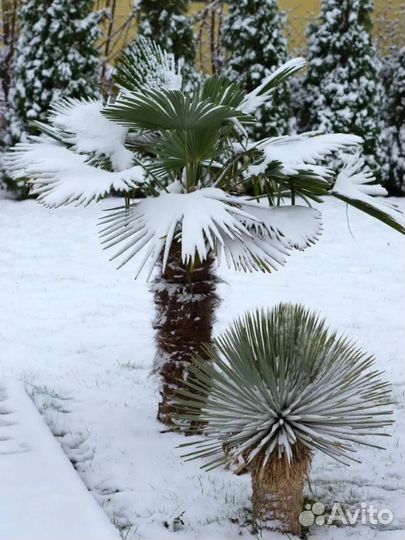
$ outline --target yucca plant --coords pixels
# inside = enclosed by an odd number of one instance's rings
[[[197,357],[189,368],[191,376],[177,395],[178,418],[201,424],[204,437],[180,446],[196,448],[184,456],[188,459],[205,458],[204,468],[210,469],[236,459],[245,459],[252,474],[253,500],[253,515],[258,525],[296,534],[300,532],[299,515],[303,508],[303,486],[309,471],[313,454],[320,451],[341,462],[359,461],[354,457],[357,443],[379,448],[365,436],[388,435],[380,429],[391,424],[390,385],[381,379],[381,373],[374,368],[375,358],[363,352],[346,338],[328,330],[324,320],[299,305],[281,304],[270,311],[258,310],[239,319],[205,351],[211,362],[200,362]]]
[[[251,113],[270,100],[273,89],[305,64],[302,59],[291,60],[266,78],[259,87],[248,94],[237,84],[220,77],[209,77],[192,90],[186,90],[182,79],[182,63],[146,38],[139,38],[124,55],[116,69],[115,80],[119,94],[106,102],[90,100],[65,100],[54,104],[47,123],[35,124],[44,134],[16,147],[6,158],[7,171],[16,179],[26,178],[39,202],[49,207],[71,204],[78,205],[101,199],[112,191],[125,193],[125,202],[109,210],[102,219],[101,237],[105,248],[119,247],[113,258],[121,257],[121,266],[131,260],[138,261],[136,276],[145,268],[147,277],[158,267],[153,287],[157,309],[156,325],[158,346],[155,368],[163,380],[158,418],[170,425],[173,398],[181,380],[187,380],[189,362],[195,353],[205,356],[200,344],[210,341],[217,298],[213,262],[222,256],[236,269],[269,272],[283,265],[292,249],[302,250],[317,240],[321,230],[320,212],[310,206],[311,201],[321,201],[322,196],[332,194],[362,209],[402,232],[404,228],[395,209],[372,196],[386,193],[375,184],[359,157],[352,158],[351,164],[337,175],[327,167],[315,164],[329,153],[358,146],[362,140],[354,135],[312,133],[250,141],[245,128],[255,121]],[[257,197],[249,198],[244,194],[246,185],[253,186]],[[134,200],[139,194],[146,198]]]

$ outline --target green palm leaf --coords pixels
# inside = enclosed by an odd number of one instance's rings
[[[291,76],[305,66],[305,60],[302,58],[295,58],[288,61],[273,72],[270,76],[266,77],[258,87],[244,97],[243,101],[240,105],[240,109],[247,113],[253,113],[262,105],[271,99],[271,95],[277,86],[286,81]]]
[[[145,90],[141,92],[121,95],[114,104],[108,106],[103,110],[106,117],[118,123],[135,129],[158,130],[171,130],[175,129],[184,130],[211,128],[222,124],[235,116],[235,111],[229,107],[215,104],[207,100],[200,100],[198,94],[191,96],[179,91],[160,90]]]
[[[335,197],[360,210],[376,218],[399,232],[405,235],[405,221],[403,213],[392,203],[381,198],[381,196],[387,195],[387,191],[381,185],[377,184],[371,171],[365,164],[364,160],[357,154],[349,159],[337,176],[332,189],[332,193]]]
[[[268,93],[275,89],[279,85],[284,82],[293,75],[299,71],[305,66],[306,62],[303,58],[298,57],[288,61],[272,73],[262,84],[258,95],[263,95]]]
[[[173,55],[161,49],[159,45],[150,39],[140,35],[123,53],[116,64],[114,78],[118,87],[130,92],[136,92],[146,88],[155,89],[181,89],[182,85],[182,76],[181,74],[183,61],[177,61]]]
[[[204,83],[201,90],[201,100],[209,100],[214,103],[220,105],[226,105],[235,108],[239,107],[243,100],[246,94],[245,90],[236,83],[229,80],[223,77],[214,76],[207,79]]]

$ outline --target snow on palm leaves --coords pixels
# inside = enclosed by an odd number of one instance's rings
[[[218,255],[224,253],[229,267],[233,264],[236,269],[269,271],[285,263],[285,257],[292,248],[303,249],[315,241],[318,237],[321,228],[320,213],[316,209],[300,206],[292,208],[277,207],[271,208],[230,195],[219,189],[210,187],[197,190],[188,194],[180,193],[163,193],[156,197],[140,201],[128,208],[112,209],[102,220],[103,227],[101,235],[107,248],[126,241],[113,258],[126,254],[121,266],[131,259],[146,246],[145,255],[138,267],[137,276],[150,257],[148,277],[163,252],[163,272],[165,269],[172,244],[176,236],[181,240],[181,256],[184,265],[192,265],[196,256],[201,261],[206,260],[210,250]]]
[[[269,312],[263,310],[247,314],[232,325],[230,329],[217,339],[209,350],[210,363],[195,362],[189,369],[192,375],[177,402],[186,417],[203,423],[205,438],[181,446],[195,446],[196,450],[185,455],[190,459],[215,457],[202,466],[211,468],[238,456],[245,457],[250,464],[260,457],[261,467],[265,468],[270,459],[285,456],[288,462],[292,462],[295,445],[299,444],[311,451],[319,450],[331,457],[346,464],[357,460],[354,456],[357,444],[374,446],[366,437],[370,435],[387,435],[382,429],[391,424],[389,404],[391,386],[381,380],[381,373],[374,369],[375,360],[372,355],[367,355],[347,339],[329,331],[322,319],[298,305],[281,304]],[[228,453],[223,455],[224,444]]]
[[[8,168],[14,178],[28,178],[32,195],[36,195],[39,202],[50,208],[71,204],[86,205],[95,200],[99,200],[113,190],[127,192],[135,187],[144,180],[145,174],[144,169],[139,166],[134,166],[125,170],[111,171],[93,166],[86,155],[77,153],[56,141],[50,138],[32,137],[30,143],[19,143],[8,155],[5,161]]]
[[[298,136],[267,139],[254,144],[247,139],[245,127],[251,124],[252,118],[246,111],[259,96],[258,106],[270,99],[275,86],[303,66],[303,60],[289,61],[249,96],[238,85],[216,77],[210,78],[191,93],[183,89],[180,64],[148,39],[141,38],[126,55],[116,73],[121,92],[114,102],[66,100],[54,105],[47,124],[38,124],[44,135],[16,147],[6,158],[6,165],[13,178],[27,178],[39,201],[48,206],[67,204],[85,204],[103,197],[112,190],[130,194],[134,188],[141,189],[149,198],[126,208],[117,208],[104,218],[107,247],[126,240],[119,254],[131,248],[127,261],[144,248],[140,269],[149,261],[149,275],[162,250],[167,254],[173,239],[182,240],[182,262],[188,264],[205,258],[209,250],[219,255],[222,251],[229,263],[243,270],[269,270],[285,263],[285,256],[295,244],[291,237],[301,236],[299,250],[315,241],[321,231],[318,211],[294,205],[295,195],[312,200],[333,190],[334,173],[316,163],[326,155],[337,150],[358,145],[361,140],[353,135],[311,133]],[[249,201],[242,194],[246,183],[259,175],[263,190],[272,205],[289,208],[289,219],[272,226],[272,218],[281,215],[275,208]],[[386,206],[377,216],[399,230],[403,231],[396,213]],[[142,64],[136,71],[130,69],[134,57]],[[371,213],[372,198],[361,208]],[[356,171],[356,184],[362,172]],[[365,182],[373,181],[365,173]]]

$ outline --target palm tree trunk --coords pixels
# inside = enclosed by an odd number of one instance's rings
[[[272,455],[266,465],[262,468],[263,456],[256,458],[251,465],[252,475],[253,501],[253,517],[259,527],[292,534],[299,535],[301,531],[299,516],[303,509],[304,499],[303,488],[310,468],[312,456],[311,452],[302,444],[296,443],[293,452],[293,456],[289,464],[284,453],[280,459],[276,454]]]
[[[159,405],[157,418],[163,423],[174,429],[190,432],[195,426],[187,425],[184,421],[181,425],[171,417],[175,411],[174,400],[177,390],[188,377],[188,366],[194,355],[198,354],[203,360],[207,357],[201,345],[211,342],[214,317],[214,312],[219,302],[216,292],[216,278],[213,271],[213,259],[209,258],[203,262],[195,265],[192,272],[188,271],[181,263],[181,247],[173,244],[165,272],[155,279],[152,287],[156,309],[156,316],[153,327],[156,331],[157,352],[155,360],[154,371],[161,376],[161,399]]]

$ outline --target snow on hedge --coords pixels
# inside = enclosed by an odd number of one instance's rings
[[[346,3],[339,0],[323,0],[321,15],[308,29],[308,69],[304,81],[304,99],[299,112],[302,130],[317,129],[327,133],[336,132],[354,133],[364,139],[364,151],[367,162],[378,182],[386,182],[387,170],[387,146],[382,133],[382,114],[383,88],[379,77],[380,63],[370,32],[371,26],[372,0],[352,0]]]

